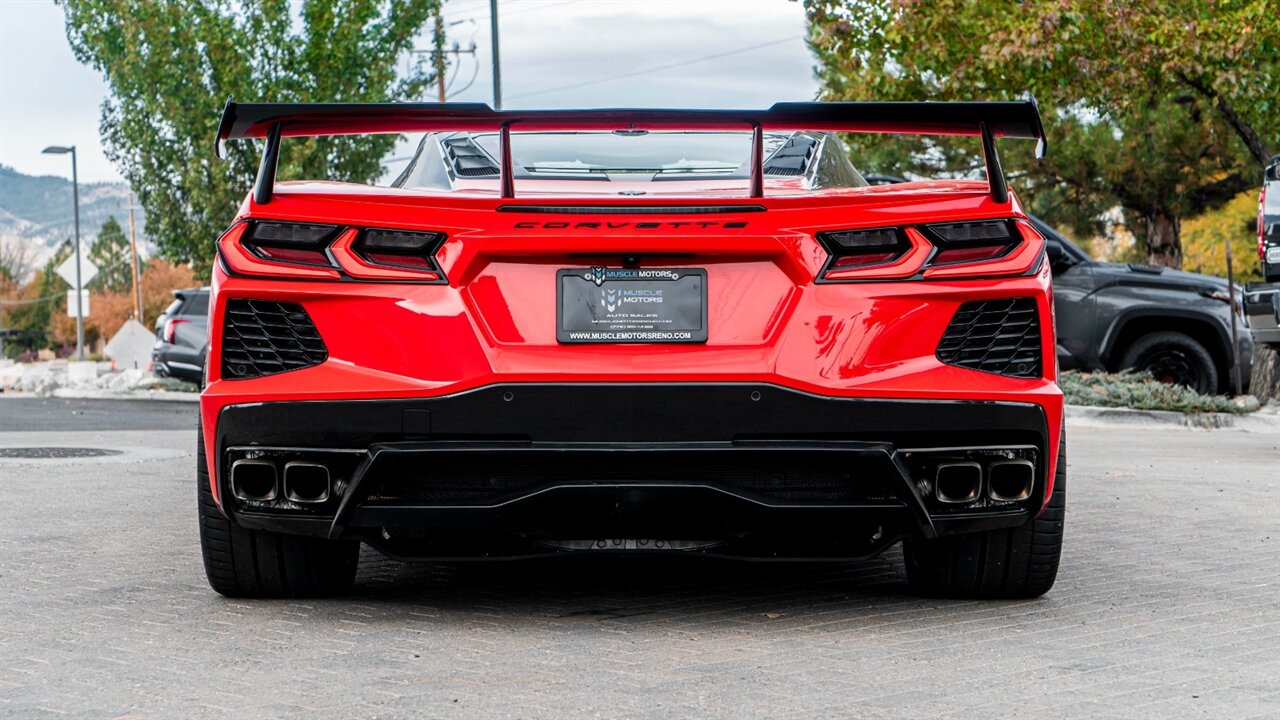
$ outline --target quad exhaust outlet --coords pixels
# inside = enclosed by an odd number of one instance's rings
[[[330,473],[326,466],[312,462],[292,461],[285,465],[283,475],[284,496],[289,500],[298,503],[322,503],[328,500],[330,493]]]
[[[949,504],[966,504],[976,501],[981,496],[983,475],[983,469],[981,463],[970,461],[944,462],[937,466],[935,478],[935,495],[938,501]]]
[[[238,500],[253,502],[268,502],[274,500],[278,493],[278,477],[275,465],[268,461],[248,459],[234,461],[231,467],[231,492]]]
[[[1031,497],[1035,483],[1035,463],[1030,459],[1005,457],[981,458],[973,460],[945,459],[933,464],[932,496],[938,503],[948,505],[968,505],[985,499],[995,503],[1021,502]]]

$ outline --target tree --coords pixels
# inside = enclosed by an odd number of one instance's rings
[[[89,259],[98,267],[98,273],[89,285],[90,289],[99,290],[105,289],[114,292],[124,292],[132,287],[132,257],[130,244],[117,220],[112,215],[103,225],[89,253]]]
[[[21,285],[36,268],[37,257],[34,246],[31,242],[17,236],[0,236],[0,286],[6,284]]]
[[[255,178],[260,151],[252,142],[229,143],[225,162],[218,162],[211,153],[223,103],[230,97],[238,101],[308,101],[349,102],[417,99],[432,76],[429,67],[419,62],[401,78],[396,61],[411,47],[421,27],[438,8],[438,0],[304,0],[299,7],[288,0],[57,0],[66,12],[68,36],[77,58],[104,73],[112,93],[102,106],[101,129],[107,152],[138,195],[147,212],[147,228],[163,256],[177,262],[192,262],[206,278],[216,239],[226,228]],[[282,144],[279,178],[303,177],[369,183],[382,173],[380,162],[394,145],[395,135],[293,139]]]
[[[1032,92],[1040,102],[1050,137],[1050,157],[1041,164],[1003,144],[1002,159],[1034,212],[1088,235],[1098,230],[1099,219],[1107,208],[1120,205],[1152,262],[1177,267],[1181,261],[1180,221],[1221,205],[1258,182],[1262,159],[1278,138],[1255,130],[1274,114],[1280,97],[1280,18],[1268,0],[1192,0],[1162,5],[1158,11],[1140,0],[1049,0],[1016,6],[972,0],[939,0],[927,3],[910,0],[806,0],[812,45],[819,59],[819,75],[828,99],[1006,99]],[[915,139],[903,150],[883,152],[865,140],[854,142],[866,161],[899,163],[879,170],[932,174],[980,167],[976,144],[949,140]]]

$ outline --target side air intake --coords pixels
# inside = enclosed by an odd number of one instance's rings
[[[487,177],[498,176],[500,172],[500,167],[469,138],[456,138],[444,141],[444,147],[455,174],[461,177]]]
[[[228,379],[248,379],[317,365],[327,360],[327,349],[311,319],[300,304],[258,300],[234,299],[227,302],[222,342],[222,377]]]
[[[786,143],[767,159],[763,165],[763,173],[767,175],[780,176],[799,176],[804,174],[818,142],[813,138],[800,135],[789,138]]]
[[[1017,298],[965,303],[957,310],[936,350],[937,358],[944,363],[1007,376],[1033,378],[1041,375],[1041,337],[1037,307],[1034,298]]]

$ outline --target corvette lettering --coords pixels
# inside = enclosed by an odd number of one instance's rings
[[[694,228],[703,229],[719,228],[726,229],[741,229],[746,227],[748,223],[744,221],[721,222],[717,221],[670,221],[656,222],[606,221],[600,222],[590,221],[576,222],[557,221],[547,222],[525,221],[514,223],[514,229],[557,229],[610,230],[637,229],[637,230],[684,229]]]

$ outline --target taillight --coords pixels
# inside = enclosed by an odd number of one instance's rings
[[[1265,214],[1264,212],[1266,199],[1267,185],[1264,183],[1260,192],[1257,224],[1258,236],[1258,254],[1260,260],[1266,261],[1266,235]]]
[[[1008,220],[990,220],[984,221],[927,225],[926,229],[939,249],[929,263],[934,266],[989,260],[1005,255],[1016,243]]]
[[[437,265],[434,255],[444,240],[444,235],[437,233],[371,229],[362,230],[350,229],[340,236],[329,249],[346,274],[354,278],[369,280],[390,280],[412,282],[443,282],[443,274]]]
[[[360,280],[389,280],[411,282],[446,282],[434,256],[446,238],[442,233],[385,229],[367,229],[329,225],[255,220],[233,226],[219,241],[220,256],[232,274],[297,279],[340,279],[343,275]]]
[[[832,268],[864,267],[891,261],[902,255],[910,248],[900,228],[884,228],[823,232],[818,236],[833,257]]]
[[[339,230],[336,226],[328,225],[256,221],[251,223],[243,241],[244,245],[257,255],[268,260],[324,267],[332,267],[325,251],[328,243]]]
[[[1044,240],[1030,225],[1021,220],[1007,218],[914,226],[818,232],[817,238],[831,257],[820,276],[822,280],[841,281],[1017,275],[1031,271],[1043,256]]]
[[[177,328],[180,324],[189,323],[189,320],[180,318],[171,318],[166,321],[163,331],[163,342],[170,344],[175,344]]]

